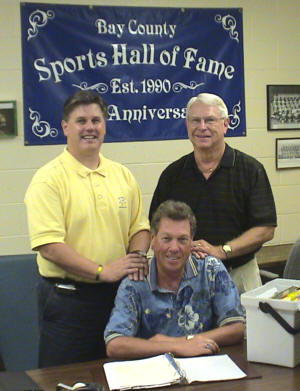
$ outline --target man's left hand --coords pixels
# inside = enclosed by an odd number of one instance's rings
[[[205,355],[218,353],[220,350],[219,346],[212,338],[208,338],[204,335],[199,334],[193,335],[193,339],[187,339],[185,336],[181,337],[172,337],[161,334],[157,334],[152,337],[148,340],[154,342],[158,342],[162,344],[165,342],[171,343],[173,346],[172,352],[181,356],[185,357],[189,357],[201,355]]]
[[[226,255],[223,251],[221,245],[215,246],[206,241],[202,239],[199,240],[195,241],[194,240],[192,246],[191,253],[198,258],[203,258],[208,255],[210,255],[222,260],[226,260]]]

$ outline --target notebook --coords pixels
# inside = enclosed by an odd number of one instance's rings
[[[186,358],[175,358],[171,353],[167,353],[157,356],[138,360],[111,362],[103,364],[105,373],[110,390],[126,390],[144,388],[152,388],[172,385],[173,384],[189,384],[193,382],[198,382],[221,381],[227,380],[240,379],[247,376],[231,359],[227,354],[222,355],[206,356]]]

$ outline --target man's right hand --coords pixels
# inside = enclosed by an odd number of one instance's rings
[[[121,280],[125,276],[129,275],[133,275],[137,276],[138,274],[140,280],[144,278],[144,275],[146,275],[148,270],[148,264],[146,258],[137,253],[130,253],[125,256],[114,261],[106,265],[104,265],[100,275],[100,282],[115,282]]]
[[[183,340],[183,344],[179,343],[176,348],[176,352],[177,354],[185,357],[189,357],[201,355],[209,355],[217,353],[221,350],[218,345],[213,339],[202,337],[201,334],[197,334],[191,339],[187,340],[187,339]]]

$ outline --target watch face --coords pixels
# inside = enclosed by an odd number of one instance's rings
[[[194,337],[194,335],[187,335],[186,338],[188,340],[195,338]]]
[[[230,246],[229,245],[225,245],[222,247],[225,253],[230,253],[232,251]]]

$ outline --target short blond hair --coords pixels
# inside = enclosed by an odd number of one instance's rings
[[[228,116],[228,110],[222,98],[217,95],[209,93],[201,93],[194,97],[193,97],[189,100],[187,104],[186,111],[187,115],[192,104],[199,102],[208,105],[217,107],[219,111],[222,118],[227,118]]]

